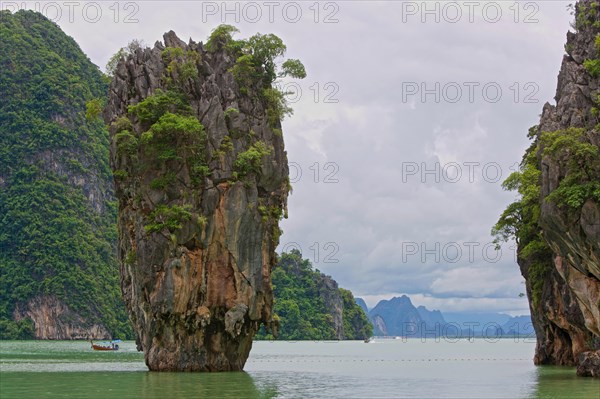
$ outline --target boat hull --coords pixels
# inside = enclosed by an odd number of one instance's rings
[[[100,351],[115,351],[119,350],[119,346],[115,344],[108,346],[93,344],[93,342],[91,342],[91,346],[93,350]]]

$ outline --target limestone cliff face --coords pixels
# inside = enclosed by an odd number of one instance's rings
[[[237,60],[224,49],[208,52],[202,43],[185,43],[170,31],[151,49],[139,49],[117,66],[104,119],[111,124],[111,161],[115,174],[116,194],[119,201],[119,253],[121,264],[121,285],[127,307],[138,337],[138,349],[144,350],[146,363],[151,370],[225,371],[242,369],[250,351],[253,337],[261,323],[272,326],[272,298],[270,271],[276,260],[275,251],[280,233],[278,222],[286,206],[289,182],[287,159],[278,119],[275,124],[268,120],[268,107],[252,85],[241,88],[230,71]],[[196,136],[167,124],[166,131],[149,127],[141,115],[128,112],[128,107],[166,92],[175,92],[186,104],[187,126],[196,126],[189,116],[200,122],[204,128]],[[161,133],[169,140],[157,141]],[[250,168],[244,168],[244,162],[251,162]]]
[[[91,323],[77,313],[73,311],[63,302],[54,296],[47,296],[39,296],[31,299],[24,305],[17,305],[15,309],[13,317],[17,321],[30,318],[35,326],[35,339],[52,340],[79,339],[112,339],[111,335],[104,325],[96,323]]]
[[[336,339],[345,339],[343,319],[343,313],[344,307],[342,298],[339,290],[338,283],[329,276],[321,273],[316,281],[320,296],[323,300],[326,308],[331,317],[332,322],[332,326],[335,332]]]
[[[531,304],[532,316],[538,339],[535,362],[539,364],[554,364],[573,365],[579,354],[585,351],[600,349],[600,206],[594,199],[587,199],[577,210],[546,198],[558,189],[561,182],[583,164],[574,168],[568,159],[575,154],[557,157],[546,154],[542,140],[537,153],[541,178],[541,207],[540,224],[545,239],[552,251],[550,272],[545,281],[539,302]],[[596,38],[600,31],[599,24],[600,16],[597,2],[583,0],[578,3],[576,13],[576,33],[568,32],[567,37],[566,52],[558,78],[556,105],[545,104],[537,132],[538,139],[545,132],[553,132],[570,128],[585,129],[581,141],[597,148],[600,144],[600,135],[597,112],[600,83],[597,75],[584,66],[586,60],[593,60],[599,57]],[[530,266],[526,259],[520,259],[520,265],[527,282],[530,299],[532,282],[529,274]],[[591,165],[588,178],[591,182],[600,181],[599,165]]]

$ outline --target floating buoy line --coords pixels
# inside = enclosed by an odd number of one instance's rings
[[[327,359],[254,359],[248,359],[248,363],[329,363],[348,363],[365,362],[369,363],[380,362],[470,362],[493,361],[529,361],[532,359],[520,358],[423,358],[421,359],[341,359],[337,360]]]

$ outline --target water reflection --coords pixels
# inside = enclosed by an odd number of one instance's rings
[[[250,375],[244,372],[230,373],[168,373],[146,372],[103,372],[99,373],[83,372],[58,373],[54,372],[30,373],[10,373],[2,373],[1,390],[3,398],[76,398],[145,398],[149,399],[184,398],[230,398],[267,399],[276,397],[278,393],[277,387],[271,382],[258,386]]]
[[[244,372],[222,373],[164,373],[148,372],[143,374],[141,392],[141,397],[146,398],[191,397],[212,399],[217,398],[230,399],[245,398],[268,399],[276,397],[278,393],[276,386],[271,383],[259,387],[251,376]]]
[[[535,393],[532,398],[546,399],[555,398],[600,398],[600,380],[589,378],[578,377],[574,368],[568,367],[546,366],[536,367],[535,373],[537,381]]]

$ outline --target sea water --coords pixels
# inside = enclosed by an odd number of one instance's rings
[[[117,352],[94,352],[87,341],[0,341],[0,398],[7,398],[233,398],[516,398],[600,398],[600,380],[576,377],[574,369],[561,367],[537,367],[532,364],[535,341],[519,338],[494,340],[376,339],[369,343],[358,341],[261,341],[255,342],[244,372],[228,373],[183,373],[149,372],[133,342],[123,342]]]

